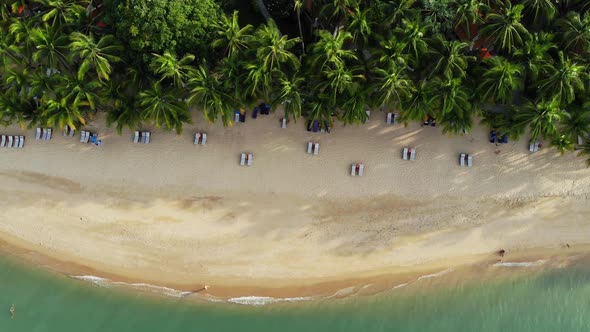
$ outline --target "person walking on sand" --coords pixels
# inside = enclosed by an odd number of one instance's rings
[[[14,304],[12,304],[9,310],[11,317],[11,319],[14,319],[15,309],[15,308]]]

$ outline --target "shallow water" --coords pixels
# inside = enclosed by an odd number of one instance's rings
[[[146,294],[99,287],[87,282],[53,274],[41,269],[22,266],[3,256],[0,260],[0,331],[20,332],[43,331],[294,331],[515,331],[590,331],[590,266],[581,263],[567,268],[553,268],[522,273],[524,267],[506,267],[502,269],[520,269],[518,275],[482,279],[462,281],[436,281],[443,278],[428,278],[404,287],[376,295],[306,302],[278,304],[257,307],[225,303],[196,303],[180,298],[164,298]],[[11,320],[8,310],[13,302],[16,308],[16,316]]]

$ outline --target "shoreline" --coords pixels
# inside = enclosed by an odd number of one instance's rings
[[[590,214],[590,174],[582,159],[547,149],[530,155],[522,141],[497,147],[487,142],[483,127],[464,137],[442,137],[438,128],[387,126],[377,115],[364,126],[334,128],[330,134],[306,132],[301,122],[281,130],[277,114],[224,129],[220,124],[198,123],[179,136],[152,130],[152,144],[134,146],[127,131],[119,137],[112,128],[101,127],[101,118],[90,129],[100,133],[103,144],[99,149],[56,134],[51,142],[28,141],[24,149],[2,151],[7,157],[0,160],[1,194],[0,239],[33,258],[42,254],[56,261],[39,263],[73,275],[95,275],[118,281],[143,282],[189,291],[210,285],[209,293],[223,298],[251,294],[276,297],[299,297],[308,294],[326,294],[359,282],[399,273],[415,276],[432,273],[486,259],[495,259],[493,253],[502,248],[513,254],[541,248],[582,247],[589,243],[590,223],[583,217]],[[358,159],[366,163],[364,177],[349,176],[349,163]],[[473,168],[458,167],[457,154],[470,151],[475,156]],[[416,162],[402,161],[401,148],[414,145],[419,150]],[[195,131],[207,131],[209,138],[208,146],[194,146],[191,137]],[[318,156],[305,155],[306,141],[320,141],[322,150]],[[239,167],[239,152],[253,151],[254,166]],[[2,133],[30,133],[12,126]]]

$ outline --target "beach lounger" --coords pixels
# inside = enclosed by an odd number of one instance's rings
[[[81,131],[80,138],[80,143],[84,143],[84,141],[86,133],[85,131]]]
[[[391,113],[387,113],[386,122],[389,125],[393,124],[392,123],[393,118],[393,114]]]
[[[495,131],[493,129],[491,132],[490,130],[489,138],[489,142],[491,143],[495,143],[496,141],[497,135]]]
[[[139,141],[139,135],[140,137],[139,131],[135,131],[133,141],[134,144],[137,144]]]
[[[63,134],[64,137],[69,136],[69,126],[67,125],[64,127]]]
[[[97,136],[97,135],[95,132],[92,136],[91,140],[91,144],[96,144],[98,139]]]
[[[250,153],[248,155],[247,161],[247,165],[250,166],[252,165],[253,159],[253,155],[254,154]]]
[[[395,112],[397,113],[393,113],[393,124],[398,124],[399,120],[399,113]]]
[[[146,144],[146,137],[145,132],[141,131],[143,132],[140,132],[140,141],[142,144]]]
[[[356,176],[356,164],[353,163],[351,167],[351,176]]]
[[[312,129],[312,122],[313,121],[309,120],[307,122],[306,128],[309,133]]]
[[[240,112],[236,110],[234,113],[234,122],[236,123],[240,121]]]
[[[67,132],[68,130],[67,134],[69,137],[73,137],[75,135],[75,131],[77,131],[69,126],[66,126]]]
[[[25,136],[20,136],[19,144],[18,148],[23,148],[24,146]]]
[[[308,142],[307,153],[307,154],[311,154],[313,149],[313,144],[312,142]]]
[[[239,119],[239,121],[244,123],[246,119],[247,112],[242,113],[244,114],[240,114]]]
[[[410,149],[410,160],[413,161],[415,160],[416,154],[416,150],[417,149],[414,148]]]
[[[409,153],[408,155],[409,148],[404,148],[403,151],[402,156],[403,160],[408,160]]]
[[[319,129],[320,124],[318,120],[314,120],[313,123],[312,131],[315,133],[316,133],[320,130]]]
[[[319,154],[319,143],[315,143],[314,150],[314,154],[317,155]]]
[[[466,155],[463,153],[461,153],[460,156],[460,166],[465,166]]]
[[[268,115],[270,114],[271,106],[269,104],[265,104],[263,110],[264,110],[263,114]]]
[[[146,138],[146,142],[144,143],[148,144],[150,143],[151,133],[149,132],[145,132]]]
[[[44,139],[48,140],[51,140],[52,136],[52,130],[51,128],[47,128],[46,130],[45,128],[46,134],[46,138]]]
[[[86,131],[85,134],[84,139],[84,143],[88,143],[90,138],[91,133],[88,131]]]
[[[284,128],[282,129],[286,128],[287,123],[287,119],[286,118],[282,118],[282,123],[281,128]]]
[[[331,128],[328,121],[326,119],[324,122],[324,126],[327,133],[330,133],[331,129]]]
[[[36,128],[36,140],[40,140],[41,136],[41,128]]]
[[[196,133],[194,139],[194,144],[197,145],[198,145],[200,141],[201,135],[200,133]]]
[[[467,165],[468,167],[472,167],[472,163],[473,159],[472,160],[472,155],[468,154],[467,157]]]
[[[2,134],[1,139],[0,147],[5,147],[6,145],[6,137],[7,136],[3,135]]]
[[[207,141],[207,134],[205,133],[202,134],[201,145],[206,145]]]
[[[243,166],[245,165],[246,154],[245,153],[241,153],[240,165]]]
[[[256,119],[259,111],[259,109],[260,108],[256,107],[253,109],[252,118],[255,119]]]
[[[361,163],[358,168],[358,174],[359,176],[363,176],[364,170],[364,165],[365,164]]]
[[[13,136],[8,136],[8,143],[7,147],[10,148],[12,148],[13,144]]]
[[[20,137],[18,136],[14,136],[14,141],[13,148],[18,148],[19,143],[20,141]]]

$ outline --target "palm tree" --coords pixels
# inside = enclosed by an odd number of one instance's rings
[[[561,40],[563,43],[565,49],[571,52],[579,54],[590,52],[590,11],[587,11],[582,15],[578,12],[573,11],[566,14],[565,17],[561,18],[556,22],[561,31]]]
[[[350,12],[350,21],[346,29],[351,33],[354,41],[363,45],[367,44],[372,33],[372,26],[374,21],[371,18],[371,14],[372,12],[370,8],[362,10],[357,7]]]
[[[505,104],[511,101],[515,90],[523,89],[524,83],[524,70],[522,66],[511,62],[505,58],[498,56],[488,59],[483,62],[489,66],[484,71],[478,88],[483,101],[497,102]]]
[[[544,96],[550,97],[556,99],[562,106],[571,103],[576,98],[576,93],[584,91],[584,83],[587,77],[584,66],[575,63],[561,52],[559,52],[559,61],[554,68],[553,64],[544,66],[547,76],[539,81],[538,87]]]
[[[124,92],[124,86],[113,80],[103,83],[106,85],[105,90],[106,90],[105,94],[110,103],[107,113],[106,122],[108,126],[116,124],[117,133],[122,134],[122,129],[126,126],[131,130],[140,129],[143,123],[142,113],[139,109],[135,107],[133,98],[128,97]]]
[[[361,72],[359,68],[337,67],[325,67],[322,71],[321,81],[317,84],[316,89],[330,98],[333,105],[337,105],[341,96],[354,96],[356,91],[360,90],[360,81],[364,81],[365,77]]]
[[[407,98],[401,101],[401,112],[400,117],[404,122],[413,121],[421,121],[428,115],[434,113],[437,106],[437,102],[434,97],[437,92],[434,89],[432,82],[425,80],[420,80],[415,86],[412,94]]]
[[[455,78],[449,80],[439,77],[435,77],[432,81],[434,93],[432,97],[436,106],[435,110],[438,110],[438,113],[444,117],[453,118],[470,118],[473,109],[471,101],[471,92],[461,79]]]
[[[32,54],[32,59],[34,62],[44,64],[53,70],[66,69],[70,67],[66,59],[68,36],[62,33],[59,28],[47,28],[49,29],[34,28],[31,32],[30,38],[35,46],[35,50]]]
[[[516,113],[514,119],[514,126],[520,129],[521,133],[528,125],[531,129],[531,139],[535,141],[538,137],[549,138],[555,137],[558,132],[558,123],[567,118],[569,114],[560,108],[559,102],[555,99],[551,100],[544,100],[542,99],[535,103],[527,102],[524,105],[516,107]]]
[[[361,124],[366,122],[368,115],[366,111],[369,103],[369,88],[363,88],[359,87],[359,88],[355,90],[353,94],[347,96],[344,103],[341,107],[342,111],[338,116],[339,120],[346,124]]]
[[[10,68],[2,75],[4,86],[5,84],[6,89],[4,92],[9,94],[13,93],[18,96],[21,100],[25,100],[30,99],[29,84],[31,77],[30,73],[27,69],[15,68],[14,69]]]
[[[474,60],[474,57],[464,55],[463,53],[469,46],[467,43],[458,41],[447,41],[440,35],[436,35],[430,42],[431,47],[427,53],[432,59],[432,68],[430,72],[431,77],[437,74],[440,74],[448,79],[457,78],[463,78],[466,76],[466,72],[469,60]]]
[[[288,79],[283,77],[279,79],[279,88],[276,94],[277,97],[272,102],[273,108],[282,103],[286,118],[292,118],[294,121],[301,116],[302,112],[304,95],[304,90],[305,78],[301,76],[295,75],[290,79]]]
[[[29,100],[24,100],[14,92],[8,92],[0,94],[0,124],[4,126],[8,126],[14,123],[18,123],[21,127],[25,127],[26,121],[34,120],[34,113],[37,107]]]
[[[298,23],[299,35],[301,43],[302,49],[302,55],[305,55],[305,45],[302,27],[301,22],[301,9],[303,6],[303,0],[294,0],[294,11],[296,12]]]
[[[106,35],[101,37],[97,44],[92,34],[87,35],[77,32],[72,32],[70,36],[71,43],[69,44],[70,52],[70,58],[72,61],[77,60],[80,62],[77,75],[79,80],[83,80],[87,72],[92,68],[96,73],[99,80],[109,80],[112,69],[111,64],[117,62],[121,61],[120,57],[116,54],[123,48],[116,43],[114,35]]]
[[[398,37],[399,41],[405,45],[403,52],[410,55],[410,62],[413,67],[419,67],[421,62],[421,56],[427,52],[428,48],[427,38],[431,25],[423,22],[418,16],[414,20],[402,19],[402,24],[394,29],[394,34]]]
[[[37,2],[41,3],[45,9],[42,16],[42,20],[53,27],[64,26],[71,24],[79,19],[79,17],[85,15],[85,8],[79,4],[79,1],[75,0],[34,0]]]
[[[321,71],[324,66],[331,66],[342,67],[345,65],[345,61],[350,60],[356,60],[358,59],[355,53],[351,50],[345,49],[344,45],[348,40],[352,39],[352,35],[348,32],[340,31],[334,36],[326,30],[320,30],[318,34],[319,39],[312,47],[311,66],[313,71]]]
[[[23,59],[28,59],[31,55],[34,47],[34,43],[32,38],[32,32],[35,27],[36,21],[32,18],[22,19],[12,18],[9,26],[8,31],[10,35],[14,38],[14,46],[20,45],[20,54],[23,54]]]
[[[521,22],[524,6],[520,4],[512,6],[511,1],[503,1],[503,7],[498,10],[500,11],[491,11],[486,17],[485,22],[479,33],[483,36],[488,37],[493,39],[497,48],[506,52],[511,53],[528,39],[529,39],[529,33],[528,31]]]
[[[253,36],[252,36],[251,31],[253,30],[253,26],[249,24],[243,27],[239,27],[238,15],[239,15],[238,11],[234,11],[231,17],[229,16],[223,16],[216,26],[216,33],[218,37],[212,42],[212,46],[216,48],[224,48],[224,54],[230,57],[235,55],[239,52],[248,48]]]
[[[80,80],[79,77],[66,75],[58,75],[56,80],[59,80],[59,84],[56,88],[57,93],[60,95],[72,105],[82,109],[96,110],[98,105],[102,103],[103,97],[100,96],[103,87],[100,81],[86,79]]]
[[[225,126],[232,124],[232,119],[233,111],[237,104],[232,95],[227,92],[222,81],[216,75],[212,74],[203,66],[199,66],[194,75],[189,81],[189,87],[191,87],[189,98],[189,104],[198,106],[202,111],[207,121],[214,122],[220,115]]]
[[[590,134],[590,101],[580,105],[571,104],[568,108],[568,112],[570,116],[565,118],[562,122],[563,125],[560,129],[561,133],[573,142],[576,142],[578,137],[588,137]]]
[[[150,64],[150,68],[155,74],[160,75],[160,83],[166,79],[171,80],[173,86],[178,88],[184,86],[186,81],[191,76],[191,72],[195,69],[190,64],[195,60],[195,56],[191,54],[186,54],[179,60],[169,52],[165,50],[164,55],[152,54],[154,57]]]
[[[458,6],[454,26],[455,29],[462,27],[466,34],[468,39],[471,40],[473,36],[471,34],[471,25],[479,25],[484,22],[483,18],[483,12],[487,11],[488,7],[484,3],[479,0],[458,0]]]
[[[140,92],[137,100],[137,104],[141,109],[143,119],[153,121],[154,125],[158,128],[162,127],[167,130],[176,130],[177,134],[182,134],[182,127],[184,123],[191,123],[191,117],[186,103],[178,100],[178,97],[171,88],[163,88],[159,82],[154,82],[151,87]]]
[[[558,12],[558,10],[555,4],[558,1],[552,0],[523,0],[522,3],[525,8],[524,14],[527,19],[533,24],[537,26],[545,26],[550,24],[555,17]]]
[[[348,15],[348,11],[352,9],[358,8],[358,0],[331,0],[331,4],[329,1],[322,9],[321,12],[323,13],[326,11],[331,11],[331,17],[336,20],[339,24],[342,19]]]
[[[375,82],[372,89],[376,98],[379,107],[389,107],[387,108],[399,107],[403,100],[410,98],[414,89],[414,84],[407,74],[405,66],[401,66],[393,61],[389,61],[387,67],[383,69],[376,66],[373,70]]]
[[[72,104],[66,99],[57,100],[49,99],[42,103],[39,109],[41,113],[40,117],[42,125],[55,126],[62,129],[67,125],[73,128],[77,128],[81,125],[85,125],[87,121],[87,114],[81,111],[77,106]]]
[[[514,55],[526,69],[526,75],[528,80],[536,83],[538,77],[541,71],[549,64],[553,62],[551,55],[557,48],[556,44],[553,41],[553,35],[545,33],[534,33],[531,39],[527,40],[524,45],[515,51]]]
[[[269,20],[266,25],[263,25],[256,33],[257,49],[256,54],[260,67],[270,79],[270,75],[276,71],[283,71],[287,69],[298,70],[300,65],[299,59],[289,50],[299,42],[299,38],[294,38],[290,39],[285,35],[281,36],[281,34],[273,20]],[[267,84],[273,83],[269,80]]]

